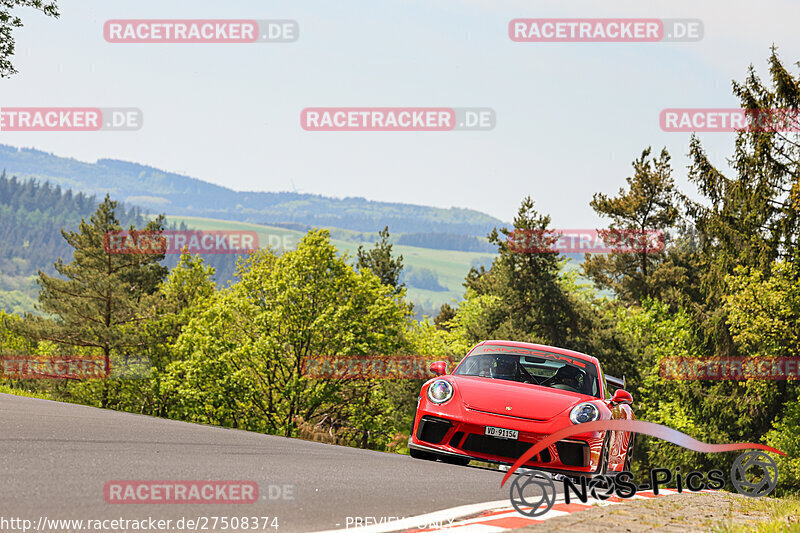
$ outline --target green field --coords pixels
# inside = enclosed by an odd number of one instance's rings
[[[441,305],[461,298],[464,292],[463,281],[471,265],[478,262],[488,264],[494,258],[493,254],[430,249],[394,244],[393,249],[394,253],[403,255],[405,267],[426,268],[435,272],[438,276],[440,284],[448,289],[447,291],[434,291],[408,286],[408,299],[427,311],[438,309]],[[258,234],[260,247],[271,246],[278,249],[293,248],[304,235],[302,232],[278,227],[198,217],[178,216],[167,215],[168,224],[183,222],[189,229],[212,230],[241,230],[254,231]],[[327,228],[336,238],[332,238],[332,242],[340,253],[354,257],[359,245],[371,247],[371,243],[364,243],[359,238],[365,234],[336,228]],[[341,238],[353,235],[352,240]],[[377,241],[377,232],[374,236]]]

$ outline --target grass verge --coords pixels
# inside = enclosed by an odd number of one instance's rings
[[[30,397],[34,398],[51,400],[52,399],[49,395],[31,391],[30,390],[26,390],[11,388],[5,385],[0,384],[0,393],[4,393],[13,395],[18,396]]]

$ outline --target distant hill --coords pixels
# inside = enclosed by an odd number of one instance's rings
[[[310,194],[287,192],[239,192],[193,178],[130,162],[106,159],[91,163],[60,157],[37,150],[0,145],[0,169],[20,178],[34,178],[99,197],[109,193],[115,198],[129,205],[137,205],[154,213],[215,218],[265,224],[290,223],[321,227],[328,226],[363,232],[375,232],[388,225],[392,233],[424,233],[457,234],[484,237],[493,227],[504,225],[502,221],[476,210],[457,208],[445,209],[408,204],[379,202],[354,197],[339,199]]]
[[[486,238],[467,235],[462,235],[433,232],[428,233],[409,233],[400,235],[397,242],[401,244],[412,246],[435,249],[475,252],[496,253],[497,249],[495,245],[489,243]]]
[[[402,276],[408,290],[408,299],[415,304],[415,310],[419,319],[422,314],[437,316],[441,305],[461,298],[464,293],[464,279],[471,266],[484,266],[488,268],[497,255],[493,254],[416,247],[394,242],[392,253],[403,256],[404,270]],[[303,227],[288,228],[206,218],[175,216],[167,216],[167,223],[192,229],[211,230],[244,230],[257,232],[261,245],[270,244],[278,249],[286,245],[292,249],[309,228]],[[347,254],[352,262],[360,245],[370,249],[378,237],[374,234],[370,237],[360,234],[353,235],[345,230],[333,230],[331,242],[341,254]],[[217,281],[228,280],[224,265],[215,265],[217,269]],[[205,256],[207,262],[213,260],[212,256]]]
[[[0,171],[0,273],[11,276],[27,276],[35,274],[40,269],[53,274],[53,262],[59,257],[71,258],[72,249],[62,236],[61,229],[76,230],[81,218],[88,218],[97,209],[98,201],[95,197],[67,190],[62,191],[61,187],[29,180],[23,182]],[[117,208],[116,214],[123,226],[134,225],[141,226],[146,220],[133,208],[127,209],[124,205]]]
[[[0,171],[0,310],[17,313],[33,312],[38,290],[35,281],[37,271],[41,269],[49,274],[54,275],[53,263],[59,257],[63,257],[67,262],[71,259],[73,250],[62,237],[61,229],[76,230],[82,217],[88,218],[97,208],[97,198],[80,193],[75,194],[70,190],[62,191],[61,187],[29,180],[23,182]],[[127,209],[123,206],[119,206],[116,214],[125,227],[131,224],[141,225],[144,221],[135,208]]]
[[[61,229],[76,230],[81,217],[87,218],[96,210],[98,201],[96,197],[33,179],[22,180],[0,173],[0,309],[13,313],[33,312],[38,290],[35,281],[38,269],[54,275],[53,263],[59,256],[70,262],[73,250],[61,236]],[[404,280],[408,288],[408,298],[415,303],[417,314],[435,315],[442,304],[450,302],[463,294],[462,282],[470,266],[491,263],[494,254],[440,250],[395,244],[395,253],[404,255]],[[293,248],[309,228],[303,225],[290,228],[217,219],[169,215],[166,227],[178,229],[235,230],[256,231],[262,246],[273,245],[279,252]],[[361,244],[369,246],[377,239],[376,233],[363,233],[334,228],[331,232],[333,243],[342,254],[346,253],[352,259]],[[213,254],[203,257],[206,264],[216,269],[215,279],[222,286],[233,280],[238,255]],[[123,226],[135,225],[141,228],[152,215],[140,215],[138,207],[120,205],[116,212]],[[178,255],[168,255],[164,261],[165,266],[174,267],[178,259]]]

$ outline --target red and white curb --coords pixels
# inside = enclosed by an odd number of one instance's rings
[[[595,506],[621,505],[630,500],[650,499],[663,496],[678,494],[678,490],[668,489],[659,489],[659,495],[655,494],[651,491],[638,491],[633,497],[624,499],[617,497],[610,497],[604,501],[588,500],[592,503],[572,503],[567,504],[563,502],[563,495],[560,495],[551,509],[542,515],[532,518],[524,516],[506,504],[505,508],[482,513],[480,516],[468,519],[454,521],[440,527],[410,530],[416,533],[451,530],[460,533],[496,533],[540,524],[549,519],[585,510]],[[700,492],[717,492],[712,490],[701,490]],[[684,490],[683,494],[692,493]],[[522,508],[526,510],[531,508]]]
[[[375,517],[380,523],[373,522],[371,525],[351,526],[341,529],[319,532],[320,533],[342,533],[346,532],[369,533],[388,533],[400,531],[416,531],[423,527],[437,527],[441,529],[447,529],[451,524],[455,525],[460,517],[474,516],[478,514],[503,508],[508,507],[509,499],[466,505],[416,516],[399,518],[395,517]]]

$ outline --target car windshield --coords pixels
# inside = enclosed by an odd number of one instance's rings
[[[600,397],[600,389],[595,364],[575,358],[554,353],[527,349],[521,350],[531,354],[515,353],[520,349],[508,348],[490,353],[476,353],[478,349],[466,358],[455,371],[455,375],[473,376],[514,381]]]

